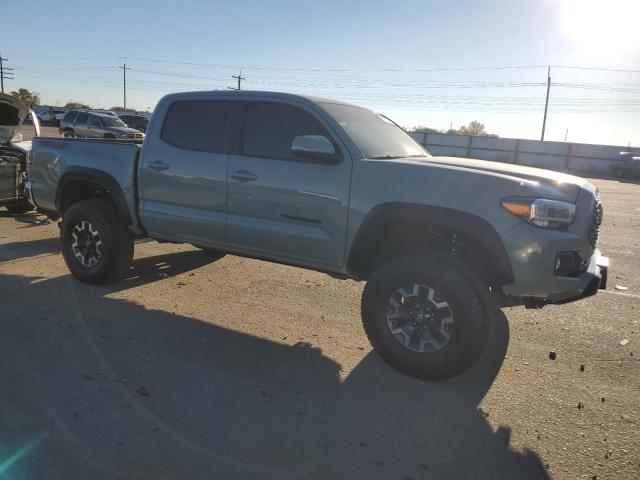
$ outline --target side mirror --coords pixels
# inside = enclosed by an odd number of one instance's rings
[[[291,147],[291,152],[297,157],[309,159],[325,163],[334,164],[339,162],[340,158],[332,142],[324,136],[320,135],[302,135],[294,138]]]

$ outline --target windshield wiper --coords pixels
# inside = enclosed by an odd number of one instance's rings
[[[424,157],[429,156],[426,154],[414,154],[410,155],[389,155],[374,157],[371,158],[375,159],[392,159],[407,158]]]

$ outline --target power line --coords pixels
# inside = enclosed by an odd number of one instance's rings
[[[534,64],[532,65],[510,65],[488,66],[450,67],[435,67],[431,68],[415,67],[381,68],[377,69],[365,68],[359,69],[331,67],[304,67],[243,65],[242,69],[320,72],[343,72],[366,71],[397,72],[427,72],[452,71],[511,70],[536,69],[549,68],[546,64]],[[110,56],[55,56],[33,55],[16,55],[16,57],[22,58],[45,59],[87,60],[130,59],[147,62],[176,64],[237,69],[239,65],[225,64],[216,64],[144,57]],[[640,69],[573,65],[549,65],[553,68],[562,69],[616,72],[623,73],[640,73]]]

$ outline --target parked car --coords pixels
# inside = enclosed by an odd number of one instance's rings
[[[619,178],[630,177],[640,177],[640,155],[629,152],[620,152],[620,160],[609,167],[615,176]]]
[[[0,94],[0,206],[4,206],[10,213],[18,214],[26,212],[34,208],[25,194],[25,186],[27,178],[27,155],[31,148],[31,141],[22,141],[22,135],[16,131],[29,115],[33,118],[32,122],[36,137],[40,134],[39,124],[37,117],[28,107],[15,97],[5,94]]]
[[[35,139],[30,191],[37,207],[53,218],[61,217],[61,242],[64,258],[72,274],[83,282],[101,284],[125,275],[133,256],[134,236],[146,236],[162,241],[191,243],[201,248],[283,263],[328,273],[335,277],[367,281],[361,302],[365,332],[380,356],[400,371],[425,379],[448,378],[466,369],[482,353],[489,338],[495,303],[539,308],[546,304],[563,304],[593,295],[605,285],[608,261],[596,247],[603,211],[596,187],[580,177],[516,165],[431,155],[393,122],[366,109],[332,100],[266,92],[208,92],[169,94],[158,103],[143,146],[124,142],[102,143],[63,139]]]
[[[41,122],[51,123],[55,123],[60,121],[68,111],[64,109],[50,109],[38,114],[37,114]]]
[[[146,131],[149,121],[150,120],[146,117],[138,115],[124,114],[120,115],[120,119],[124,121],[129,127],[136,129],[144,133]]]
[[[62,136],[66,138],[71,138],[75,137],[82,138],[123,139],[141,140],[144,139],[144,134],[136,129],[130,128],[121,120],[117,117],[101,113],[96,113],[84,111],[69,111],[62,119],[60,123],[59,131]]]
[[[119,118],[119,116],[116,112],[108,110],[98,109],[92,109],[87,111],[94,113],[100,113],[114,117]]]

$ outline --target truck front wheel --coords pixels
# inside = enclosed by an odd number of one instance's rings
[[[101,284],[110,282],[122,277],[130,265],[133,257],[133,236],[110,202],[102,199],[91,199],[80,201],[74,204],[64,213],[61,225],[61,236],[63,256],[70,271],[75,277],[84,282],[94,284]]]
[[[372,272],[363,293],[362,302],[362,314],[365,331],[372,345],[381,357],[394,368],[406,374],[426,380],[437,380],[449,378],[466,370],[483,352],[488,341],[493,315],[488,291],[473,272],[450,255],[428,252],[421,254],[398,255],[384,262]]]

